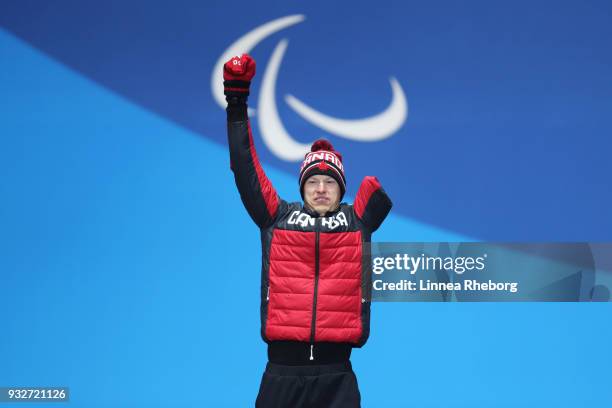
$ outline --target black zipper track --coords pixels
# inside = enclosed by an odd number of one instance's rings
[[[313,300],[313,310],[312,315],[311,330],[310,343],[313,344],[315,339],[315,331],[316,313],[317,297],[319,277],[319,235],[317,219],[316,218],[315,225],[315,278]]]

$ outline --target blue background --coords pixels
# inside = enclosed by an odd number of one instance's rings
[[[289,92],[320,110],[336,117],[359,118],[384,110],[390,98],[388,76],[398,77],[410,104],[407,122],[393,137],[377,143],[360,143],[328,136],[345,157],[350,199],[363,175],[376,174],[395,203],[393,212],[373,238],[378,241],[608,241],[612,240],[610,143],[612,103],[612,7],[608,1],[523,2],[307,2],[79,2],[3,1],[0,13],[0,171],[0,386],[69,385],[73,407],[252,406],[265,363],[265,346],[259,336],[259,234],[241,205],[229,167],[223,110],[211,99],[210,80],[213,64],[233,41],[255,27],[285,15],[304,14],[307,20],[269,37],[253,50],[260,76],[275,45],[282,37],[291,40],[277,84],[277,103],[286,128],[301,141],[309,142],[323,134],[287,108],[281,97]],[[365,407],[605,406],[612,403],[610,304],[442,304],[374,303],[369,344],[352,355]],[[282,162],[269,152],[256,133],[255,142],[268,175],[283,198],[297,199],[297,163]]]

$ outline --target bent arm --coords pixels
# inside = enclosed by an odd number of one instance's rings
[[[357,193],[354,205],[355,212],[359,219],[373,232],[378,229],[392,208],[392,202],[384,190],[376,177],[370,176],[366,176],[363,180]]]
[[[250,216],[261,229],[273,223],[277,213],[280,201],[276,191],[262,168],[256,153],[247,112],[246,98],[228,98],[227,116],[228,136],[231,166],[242,201]]]

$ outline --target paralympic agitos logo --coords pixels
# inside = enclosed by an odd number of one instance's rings
[[[372,116],[352,120],[336,118],[317,111],[290,94],[285,96],[285,102],[300,116],[310,123],[331,134],[351,140],[363,142],[371,142],[386,139],[399,130],[407,118],[408,106],[402,87],[394,77],[389,77],[392,94],[392,101],[384,111]],[[249,116],[257,115],[260,133],[267,147],[279,158],[288,161],[301,161],[311,145],[299,143],[286,130],[279,116],[275,100],[276,82],[280,66],[288,44],[288,40],[282,39],[275,48],[263,76],[260,92],[257,102],[257,110],[249,108]],[[215,100],[221,107],[225,107],[222,80],[222,69],[224,62],[234,56],[249,52],[260,42],[274,33],[303,21],[306,17],[302,15],[291,15],[271,21],[252,30],[241,37],[228,47],[215,64],[212,75],[211,84],[212,93]]]

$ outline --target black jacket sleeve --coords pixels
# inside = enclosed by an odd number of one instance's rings
[[[261,229],[271,225],[276,216],[281,202],[276,191],[267,177],[257,157],[247,113],[246,100],[235,99],[228,102],[227,113],[228,138],[230,154],[230,164],[242,201],[250,216]]]
[[[392,208],[392,202],[384,190],[376,177],[366,176],[363,180],[360,186],[355,199],[354,206],[355,213],[368,228],[373,232],[378,229]]]

